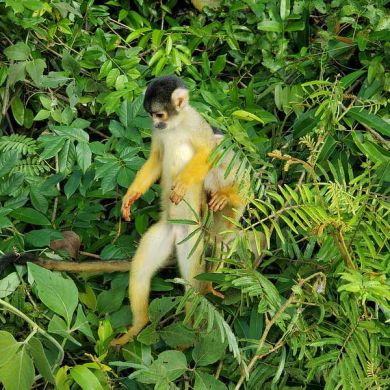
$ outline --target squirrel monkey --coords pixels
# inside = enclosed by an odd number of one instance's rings
[[[167,263],[172,252],[175,247],[180,272],[183,278],[192,286],[203,292],[206,284],[193,278],[204,271],[204,264],[201,260],[203,249],[203,242],[199,242],[193,253],[189,256],[198,239],[197,233],[185,242],[180,243],[194,231],[196,226],[169,223],[169,220],[193,218],[193,213],[186,203],[187,201],[196,213],[200,214],[204,196],[203,181],[210,169],[209,156],[215,144],[213,130],[198,112],[189,105],[189,92],[182,80],[174,75],[158,77],[150,83],[145,92],[144,107],[151,117],[154,125],[152,136],[150,156],[138,173],[123,199],[122,208],[122,216],[126,221],[130,221],[130,206],[160,178],[161,188],[161,219],[146,232],[141,239],[132,262],[129,283],[129,295],[133,317],[133,324],[125,334],[112,342],[113,345],[124,345],[148,323],[148,304],[151,279],[158,269]]]

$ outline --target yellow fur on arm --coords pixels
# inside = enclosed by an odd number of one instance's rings
[[[181,181],[189,186],[193,184],[197,183],[203,180],[211,168],[211,163],[207,160],[212,150],[208,147],[204,146],[197,150],[193,157],[182,171],[178,176],[177,180]]]
[[[142,167],[137,174],[134,181],[129,188],[127,192],[129,194],[135,192],[143,194],[154,184],[161,175],[162,169],[161,159],[161,155],[160,151],[158,147],[152,143],[152,148],[151,153],[149,158]]]

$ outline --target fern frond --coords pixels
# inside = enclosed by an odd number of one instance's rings
[[[38,147],[37,145],[37,141],[31,138],[24,135],[17,134],[13,134],[9,136],[4,136],[0,137],[0,151],[7,151],[11,150],[22,154],[23,155],[31,154],[35,154]]]
[[[45,173],[50,171],[50,169],[47,164],[38,157],[28,157],[18,162],[16,166],[11,170],[11,173],[19,172],[23,173],[27,176],[39,176]]]

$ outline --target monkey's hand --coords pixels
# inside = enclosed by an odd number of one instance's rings
[[[126,194],[123,199],[121,211],[123,219],[129,222],[130,220],[130,208],[133,203],[141,196],[141,192],[135,192],[135,191]]]
[[[211,193],[211,198],[209,202],[209,206],[211,210],[216,211],[224,210],[223,209],[226,205],[227,204],[229,199],[228,196],[223,193],[221,193],[217,191]]]
[[[178,179],[176,181],[171,188],[172,191],[170,197],[171,202],[172,202],[176,205],[180,203],[186,193],[188,189],[188,184],[182,180]]]

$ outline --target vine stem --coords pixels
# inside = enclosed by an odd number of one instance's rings
[[[272,318],[268,321],[261,338],[258,343],[256,354],[252,358],[248,365],[246,370],[242,373],[234,389],[235,390],[239,390],[245,380],[246,376],[250,377],[249,376],[250,371],[252,370],[257,361],[269,354],[269,351],[263,354],[258,354],[264,346],[267,337],[272,327],[275,323],[280,317],[294,301],[296,295],[293,291],[286,301],[279,309]],[[318,276],[323,275],[323,272],[317,272],[306,278],[299,281],[295,286],[301,287],[310,280]],[[279,348],[274,348],[275,350]]]
[[[18,316],[24,320],[32,327],[33,331],[33,332],[37,332],[41,334],[45,337],[56,346],[59,351],[59,355],[57,359],[56,365],[61,365],[62,362],[64,358],[64,351],[61,345],[59,344],[57,340],[50,335],[43,329],[26,315],[18,309],[12,305],[2,299],[0,299],[0,305],[4,306],[7,310],[13,313]]]

